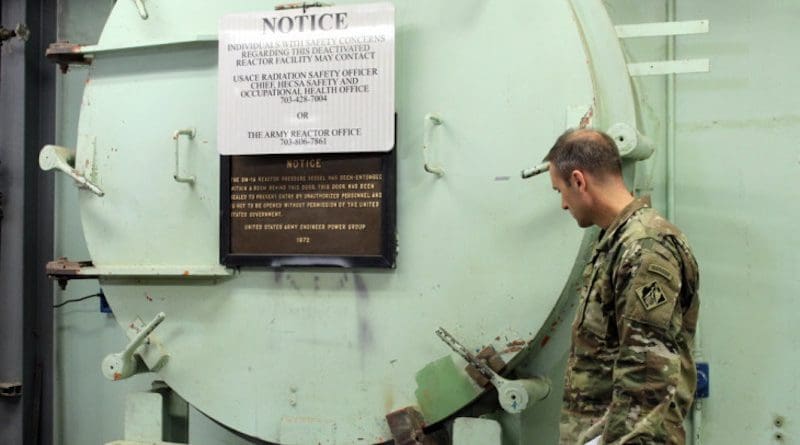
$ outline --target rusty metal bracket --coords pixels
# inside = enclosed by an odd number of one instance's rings
[[[421,414],[413,407],[407,407],[390,413],[385,416],[393,438],[396,445],[436,445],[434,439],[426,436],[423,430],[425,426],[424,420]]]
[[[51,43],[45,53],[46,58],[58,64],[60,67],[62,73],[66,73],[72,64],[81,65],[90,65],[92,60],[85,55],[82,51],[82,45],[71,43],[67,41]]]
[[[98,278],[98,274],[83,273],[83,269],[93,267],[92,261],[71,261],[66,258],[62,257],[52,261],[48,262],[46,266],[46,272],[49,278],[57,281],[61,290],[65,289],[69,280],[74,279],[91,279]]]
[[[9,398],[18,398],[22,396],[22,384],[19,382],[0,382],[0,397]]]
[[[26,24],[17,24],[13,30],[5,28],[0,25],[0,47],[6,41],[11,39],[15,37],[23,41],[27,41],[30,36],[30,31]]]
[[[483,362],[491,368],[494,372],[500,373],[505,368],[506,364],[494,347],[490,345],[481,350],[476,356],[475,358]],[[482,387],[485,387],[490,384],[490,380],[483,375],[474,365],[468,363],[464,368],[467,373],[476,383]]]

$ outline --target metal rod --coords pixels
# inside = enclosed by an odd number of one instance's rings
[[[140,17],[144,20],[148,20],[149,14],[145,6],[143,0],[134,0],[136,7]]]
[[[145,340],[159,324],[165,320],[165,312],[159,312],[153,320],[139,332],[136,336],[128,345],[122,353],[125,357],[131,356],[139,346],[143,344]]]
[[[521,175],[522,179],[527,179],[545,172],[549,170],[550,166],[550,162],[545,162],[535,166],[521,171]]]

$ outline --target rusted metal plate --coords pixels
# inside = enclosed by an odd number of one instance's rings
[[[287,156],[273,155],[223,157],[221,193],[221,262],[226,265],[260,265],[269,266],[302,265],[368,266],[389,267],[394,266],[395,236],[395,156],[393,151],[387,154],[379,153]]]
[[[82,45],[66,42],[57,42],[50,44],[45,54],[46,58],[56,63],[60,66],[62,72],[66,73],[70,64],[74,64],[83,65],[87,65],[91,64],[91,59],[87,58],[85,54],[82,53]]]
[[[49,278],[57,281],[62,290],[66,288],[68,280],[75,279],[90,279],[97,278],[98,274],[89,273],[85,273],[85,270],[93,267],[92,261],[72,261],[64,257],[61,257],[53,261],[48,262],[46,266],[46,272]]]
[[[436,441],[432,438],[426,436],[423,430],[425,424],[422,416],[414,407],[408,407],[392,412],[386,415],[386,419],[396,445],[436,445]]]
[[[497,352],[494,347],[490,345],[481,350],[476,356],[477,359],[483,361],[494,371],[498,373],[502,371],[506,364]],[[470,377],[480,386],[485,387],[489,385],[490,381],[474,366],[470,364],[466,364],[465,370]]]

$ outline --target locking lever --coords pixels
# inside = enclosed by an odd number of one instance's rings
[[[507,413],[518,414],[525,410],[533,398],[534,402],[542,400],[550,394],[550,385],[547,379],[539,377],[528,379],[510,380],[502,377],[494,371],[483,361],[478,359],[449,333],[444,328],[440,327],[435,332],[447,345],[474,367],[496,387],[500,405]]]
[[[136,350],[143,345],[147,338],[152,332],[165,318],[165,314],[160,311],[153,320],[144,327],[130,342],[123,351],[107,355],[102,362],[101,368],[105,377],[114,381],[125,379],[137,373],[140,369],[139,360],[135,355]]]
[[[104,196],[104,192],[96,185],[80,173],[74,168],[75,156],[75,151],[64,147],[55,145],[45,145],[40,152],[39,159],[40,168],[45,171],[56,169],[63,172],[75,180],[79,188],[85,188],[91,191],[100,197]]]

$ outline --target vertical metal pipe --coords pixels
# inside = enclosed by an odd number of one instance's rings
[[[666,196],[666,207],[667,219],[675,223],[675,74],[669,74],[667,77],[666,94],[667,98],[666,122],[666,181],[667,185]],[[675,59],[675,35],[667,37],[667,60],[671,61]],[[676,20],[676,0],[667,0],[667,21],[671,22]]]

